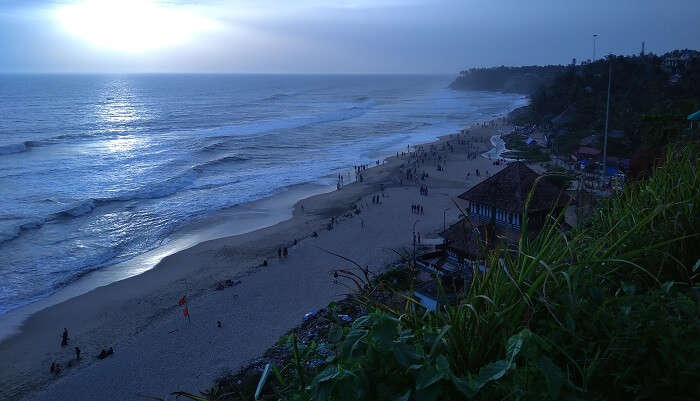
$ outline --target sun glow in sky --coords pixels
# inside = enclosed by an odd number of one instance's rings
[[[54,16],[65,31],[99,49],[136,53],[177,46],[192,40],[198,34],[217,29],[218,22],[198,14],[195,10],[170,7],[147,0],[86,0],[58,7],[54,12]]]
[[[674,49],[700,49],[700,0],[623,0],[527,0],[139,0],[0,0],[0,72],[137,73],[222,73],[455,73],[465,68],[504,65],[567,64],[574,58],[580,61],[592,58],[592,34],[597,34],[597,54],[636,54],[644,41],[646,51],[661,54]]]

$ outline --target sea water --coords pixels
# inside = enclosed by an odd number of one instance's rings
[[[525,103],[520,95],[480,92],[461,92],[448,89],[450,76],[326,75],[0,75],[0,314],[41,299],[94,270],[128,260],[162,244],[172,231],[217,211],[274,194],[296,184],[323,181],[324,177],[351,169],[353,165],[371,163],[384,156],[506,112]]]

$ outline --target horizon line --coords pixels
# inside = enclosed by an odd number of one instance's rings
[[[301,76],[306,75],[415,75],[434,75],[458,75],[460,71],[450,72],[161,72],[145,71],[141,72],[135,71],[122,72],[112,71],[89,71],[81,72],[51,71],[0,71],[0,75],[297,75]]]

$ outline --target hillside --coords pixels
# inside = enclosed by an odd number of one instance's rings
[[[609,72],[612,72],[608,145],[608,156],[632,161],[632,176],[648,169],[650,160],[658,156],[662,147],[685,132],[688,125],[686,117],[700,108],[700,52],[685,49],[672,51],[662,55],[646,54],[627,56],[612,55],[594,62],[556,66],[501,67],[464,70],[450,86],[455,89],[468,90],[511,91],[530,94],[530,105],[511,113],[511,118],[519,127],[525,127],[519,134],[505,137],[508,147],[520,157],[533,161],[546,161],[552,155],[568,160],[582,146],[602,151]],[[530,134],[546,139],[535,148],[524,142]]]
[[[551,84],[540,88],[531,95],[531,103],[527,113],[523,114],[520,123],[534,124],[556,136],[554,151],[566,155],[579,145],[578,140],[591,135],[595,136],[591,145],[600,147],[600,134],[604,131],[606,101],[609,71],[612,71],[609,130],[611,135],[608,149],[612,155],[629,156],[641,147],[654,148],[663,145],[670,135],[674,135],[687,126],[686,116],[700,108],[700,58],[696,51],[676,51],[660,56],[653,55],[633,56],[612,56],[598,61],[577,66],[570,66],[553,80]]]
[[[550,66],[538,66],[508,67],[504,66],[491,68],[474,68],[466,70],[460,72],[459,76],[451,83],[450,87],[459,90],[473,90],[496,91],[527,94],[531,94],[544,85],[551,83],[553,79],[566,70],[566,66],[552,65]]]

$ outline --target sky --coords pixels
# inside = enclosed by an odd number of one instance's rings
[[[593,34],[597,34],[596,45],[597,55],[638,53],[644,40],[647,51],[659,54],[678,48],[700,49],[700,0],[239,0],[0,0],[0,73],[102,73],[154,72],[173,73],[455,73],[466,68],[505,65],[561,64],[593,57]]]

